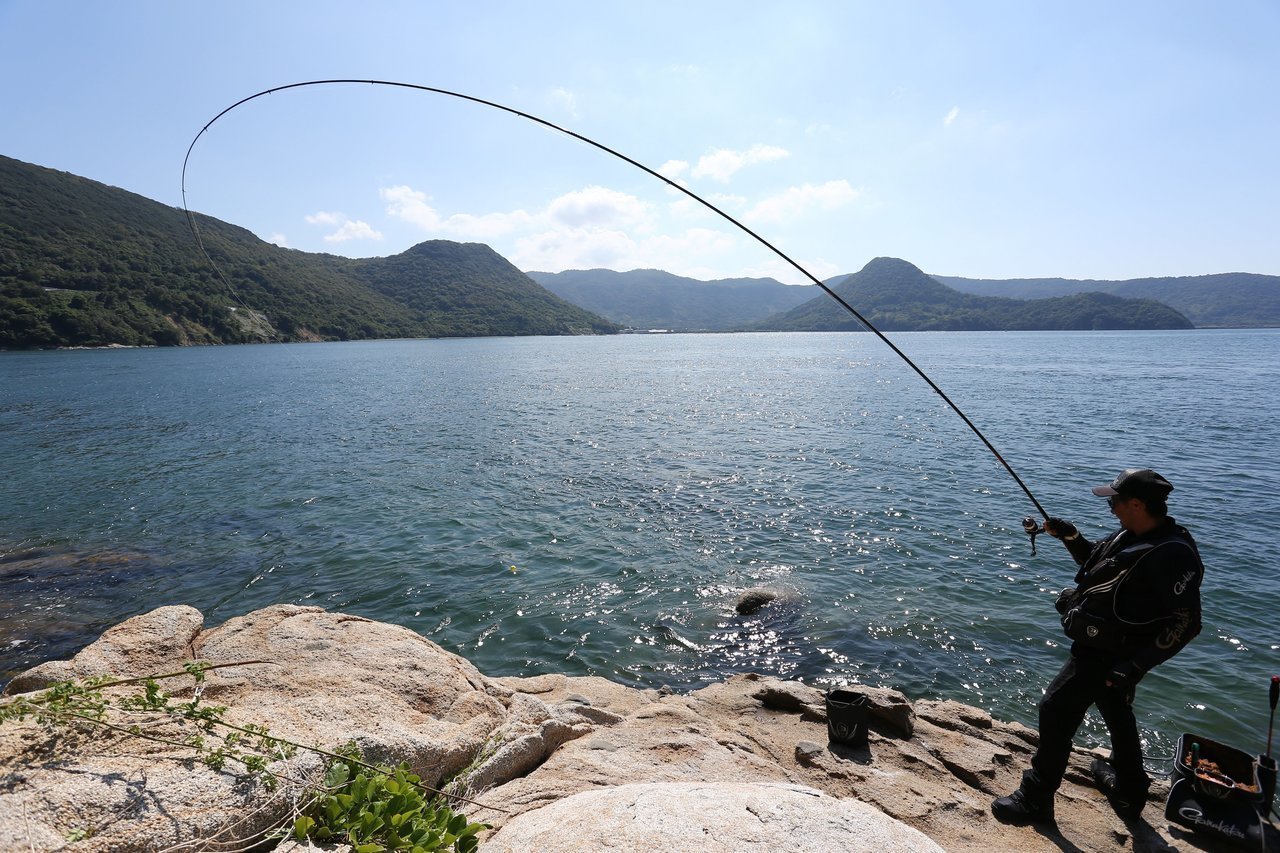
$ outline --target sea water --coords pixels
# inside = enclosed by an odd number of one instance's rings
[[[271,603],[316,605],[407,626],[496,676],[560,672],[685,691],[746,670],[827,685],[854,683],[894,686],[912,698],[952,698],[1034,726],[1036,701],[1068,653],[1052,602],[1076,570],[1060,543],[1041,536],[1035,556],[1019,522],[1036,507],[978,436],[886,344],[867,332],[423,340],[204,348],[0,353],[0,682],[41,660],[68,657],[112,624],[160,605],[193,604],[212,625]],[[1140,685],[1137,711],[1149,754],[1157,763],[1185,730],[1261,752],[1266,744],[1268,678],[1280,669],[1273,526],[1279,515],[1280,330],[1200,330],[1187,332],[905,333],[890,336],[978,427],[1051,515],[1073,520],[1090,539],[1115,529],[1105,504],[1088,491],[1128,466],[1154,467],[1174,483],[1170,512],[1196,534],[1206,566],[1203,634]],[[754,615],[736,614],[736,595],[754,586],[774,587],[782,597]],[[1100,718],[1089,717],[1080,740],[1105,744]]]

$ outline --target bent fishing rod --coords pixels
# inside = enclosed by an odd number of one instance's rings
[[[201,251],[212,266],[217,268],[203,244],[195,218],[187,206],[186,177],[189,160],[196,144],[215,122],[240,106],[264,96],[304,87],[355,84],[394,87],[451,97],[508,113],[581,141],[639,169],[693,200],[736,227],[772,252],[832,298],[869,331],[873,333],[918,375],[976,435],[1019,486],[1043,518],[1048,519],[1047,513],[1018,474],[982,432],[949,396],[904,352],[840,295],[796,261],[736,218],[686,187],[636,160],[591,138],[539,117],[499,103],[474,96],[441,88],[404,82],[366,79],[324,79],[294,83],[267,89],[241,99],[218,113],[197,133],[190,144],[183,162],[181,186],[184,211]],[[1035,536],[1044,529],[1029,515],[1022,523],[1024,531],[1031,537],[1032,553],[1035,554]]]

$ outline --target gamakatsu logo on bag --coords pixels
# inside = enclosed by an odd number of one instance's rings
[[[1196,825],[1212,829],[1224,835],[1243,840],[1246,836],[1244,832],[1236,826],[1220,821],[1210,819],[1197,809],[1189,807],[1184,807],[1179,810],[1179,815]]]

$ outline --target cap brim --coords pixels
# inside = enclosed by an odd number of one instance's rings
[[[1093,487],[1092,490],[1093,494],[1097,496],[1113,496],[1119,494],[1116,490],[1109,485],[1105,485],[1103,486]]]

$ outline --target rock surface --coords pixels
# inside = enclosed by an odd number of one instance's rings
[[[634,783],[579,793],[513,819],[484,849],[501,852],[540,851],[544,853],[597,853],[602,850],[673,851],[697,850],[706,853],[738,853],[750,849],[811,853],[861,849],[892,853],[928,853],[943,850],[923,834],[901,823],[885,820],[884,815],[858,800],[837,799],[811,788],[779,783]]]
[[[736,613],[747,615],[757,612],[761,607],[778,598],[778,592],[772,588],[755,587],[741,593],[735,604]]]
[[[1087,753],[1077,752],[1057,801],[1058,828],[1002,826],[989,815],[990,800],[1015,788],[1037,739],[1034,730],[993,720],[985,711],[949,701],[915,701],[891,689],[858,686],[871,700],[869,742],[856,749],[827,742],[824,693],[802,683],[755,675],[736,676],[689,694],[628,688],[597,677],[492,678],[408,629],[314,608],[281,605],[264,609],[205,630],[200,613],[189,607],[164,607],[114,627],[70,661],[45,663],[14,679],[6,693],[37,690],[57,680],[105,675],[131,677],[178,671],[192,658],[216,664],[260,661],[207,672],[203,699],[226,707],[229,721],[267,726],[274,735],[331,748],[352,740],[377,762],[406,762],[428,783],[469,799],[458,810],[492,825],[481,851],[931,849],[920,833],[945,851],[1215,850],[1214,842],[1172,826],[1163,819],[1164,786],[1157,784],[1143,819],[1126,823],[1115,815],[1089,780]],[[189,760],[190,751],[127,736],[53,736],[30,720],[0,725],[0,850],[145,851],[183,844],[185,849],[233,850],[292,815],[296,785],[269,794],[232,773],[215,771]],[[304,753],[278,766],[297,778],[315,777],[320,759]],[[164,688],[190,698],[191,680],[165,680]]]

